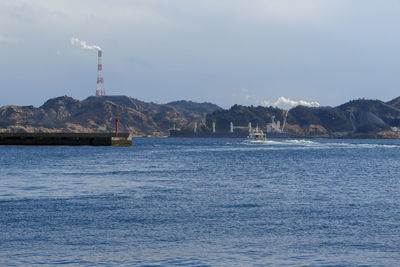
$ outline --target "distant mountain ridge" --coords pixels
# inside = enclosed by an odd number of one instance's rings
[[[164,136],[168,134],[168,129],[174,127],[181,127],[191,121],[202,117],[206,113],[212,112],[221,108],[216,105],[208,103],[197,103],[189,101],[177,101],[170,104],[161,104],[149,103],[125,96],[116,96],[88,97],[87,99],[80,101],[67,96],[63,96],[47,100],[41,107],[8,105],[0,108],[0,132],[109,132],[114,131],[115,125],[114,118],[119,117],[120,122],[119,127],[121,131],[131,132],[135,135],[142,136],[150,135],[159,136]]]
[[[211,131],[213,122],[216,122],[217,130],[228,131],[231,122],[236,126],[246,127],[249,122],[262,128],[271,122],[272,118],[283,123],[287,111],[275,107],[249,106],[235,105],[228,109],[224,109],[212,103],[198,103],[184,100],[171,102],[166,104],[149,103],[125,96],[115,96],[89,97],[84,100],[77,100],[67,96],[48,99],[41,107],[8,105],[0,108],[0,132],[114,132],[116,116],[120,121],[120,131],[129,132],[136,136],[167,136],[170,128],[194,130],[196,121],[200,131]],[[363,99],[353,100],[336,107],[315,108],[300,106],[290,109],[285,127],[285,132],[298,136],[309,137],[350,138],[400,138],[400,96],[390,101],[370,100]]]
[[[336,107],[326,107],[320,108],[300,106],[290,109],[287,118],[287,122],[285,128],[285,132],[298,136],[309,137],[342,138],[400,138],[400,133],[397,129],[400,125],[400,97],[386,103],[379,100],[370,100],[360,99],[351,101]],[[207,116],[207,123],[205,127],[206,131],[210,130],[213,120],[219,129],[228,129],[230,121],[236,126],[241,126],[245,127],[250,122],[254,125],[259,125],[262,127],[271,122],[273,117],[281,122],[284,121],[285,112],[281,109],[273,107],[261,107],[233,105],[229,110],[218,110],[212,113]]]

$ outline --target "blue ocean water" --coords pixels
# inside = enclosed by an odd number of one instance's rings
[[[0,146],[0,265],[66,265],[187,266],[400,266],[400,140],[280,140],[251,143],[243,140],[225,139],[194,139],[134,138],[132,147],[48,147]]]

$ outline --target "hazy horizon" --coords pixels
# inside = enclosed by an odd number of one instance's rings
[[[336,106],[351,100],[360,98],[379,99],[386,102],[400,95],[397,91],[400,83],[399,55],[397,50],[400,40],[399,30],[396,26],[399,22],[400,2],[390,0],[383,2],[354,0],[319,1],[315,0],[246,1],[232,0],[209,1],[156,0],[116,1],[61,1],[39,0],[33,3],[26,0],[5,0],[0,3],[0,65],[1,95],[0,106],[11,104],[41,106],[47,99],[65,95],[81,100],[95,94],[97,70],[97,53],[71,44],[71,38],[79,38],[89,45],[102,47],[103,53],[103,70],[105,91],[110,95],[127,95],[147,102],[164,103],[179,100],[191,100],[197,102],[210,102],[226,108],[234,104],[251,105],[264,105],[276,103],[282,97],[291,101],[304,101],[325,106]]]

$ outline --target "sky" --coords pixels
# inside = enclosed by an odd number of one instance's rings
[[[0,0],[0,106],[11,104],[40,106],[49,98],[67,95],[77,99],[82,99],[95,94],[97,70],[97,52],[71,44],[71,39],[75,37],[102,48],[104,85],[107,95],[127,95],[147,102],[164,103],[181,99],[201,102],[211,102],[227,108],[234,104],[253,105],[274,105],[291,102],[314,103],[324,106],[336,106],[353,99],[364,98],[387,101],[400,96],[400,1],[395,0],[211,0],[30,0]]]

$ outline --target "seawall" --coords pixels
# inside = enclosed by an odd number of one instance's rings
[[[0,133],[0,145],[66,145],[77,146],[81,145],[96,146],[128,146],[132,145],[132,136],[128,133],[119,133],[118,137],[114,137],[112,133]]]

